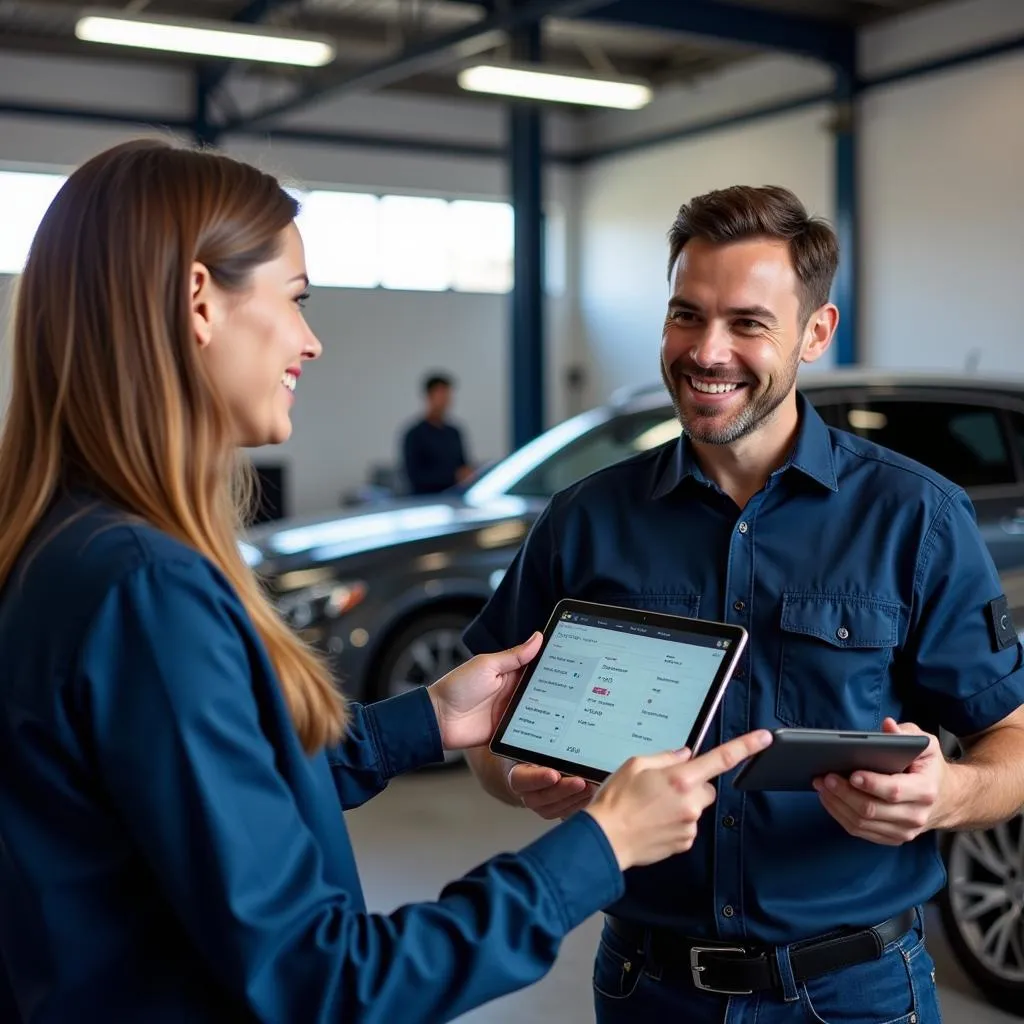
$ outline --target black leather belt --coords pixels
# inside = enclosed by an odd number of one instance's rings
[[[651,929],[606,914],[607,924],[614,933],[642,950],[646,950],[655,959],[663,974],[678,969],[688,972],[696,988],[723,994],[740,995],[782,987],[776,956],[772,947],[758,949],[699,939],[690,939],[664,929]],[[916,921],[916,910],[910,909],[873,927],[855,931],[839,932],[797,943],[790,947],[790,961],[796,983],[845,967],[879,958],[884,948],[910,930]]]

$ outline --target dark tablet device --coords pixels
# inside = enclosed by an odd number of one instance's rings
[[[734,779],[734,786],[744,790],[782,791],[813,790],[813,780],[831,773],[846,777],[859,770],[885,774],[901,773],[928,746],[928,736],[853,731],[782,728],[774,731],[774,743],[744,763]]]
[[[566,599],[558,603],[546,627],[541,651],[527,668],[492,738],[490,749],[499,756],[544,766],[600,783],[630,757],[688,746],[697,753],[748,638],[744,628],[733,625]]]

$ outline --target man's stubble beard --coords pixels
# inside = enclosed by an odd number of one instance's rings
[[[770,377],[764,389],[747,399],[743,407],[726,423],[717,429],[715,424],[718,414],[715,409],[697,407],[692,421],[684,414],[679,396],[681,383],[687,374],[680,371],[672,375],[661,362],[662,377],[684,433],[695,442],[716,445],[730,444],[752,433],[773,415],[794,387],[800,364],[800,347],[794,350],[792,359],[777,378]]]

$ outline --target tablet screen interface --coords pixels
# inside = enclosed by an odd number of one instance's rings
[[[501,737],[501,742],[521,749],[586,764],[611,773],[631,756],[680,748],[686,742],[733,641],[690,632],[618,620],[605,615],[565,612],[557,623],[535,669],[527,689]]]

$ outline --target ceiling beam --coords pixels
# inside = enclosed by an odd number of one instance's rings
[[[723,0],[616,0],[602,7],[590,20],[649,29],[660,28],[718,39],[722,41],[776,50],[819,59],[831,65],[850,69],[854,56],[855,30],[850,24],[773,10],[753,4]],[[494,0],[475,0],[478,6],[490,11]]]
[[[256,24],[261,22],[276,9],[282,8],[294,0],[250,0],[231,18],[232,22],[240,24]],[[209,88],[211,93],[219,86],[234,65],[233,61],[226,60],[210,65],[207,74]]]
[[[669,3],[664,0],[616,0],[597,13],[593,20],[647,28],[660,28],[710,37],[725,41],[770,49],[818,59],[831,66],[852,72],[855,53],[855,29],[844,24],[752,6],[716,0],[679,0]]]
[[[215,63],[207,61],[198,64],[195,77],[195,115],[192,130],[196,141],[201,144],[212,144],[217,141],[220,131],[212,116],[212,106],[218,90],[234,65],[233,61],[226,60]],[[249,0],[230,20],[239,24],[255,24],[260,22],[277,8],[282,7],[293,0]]]
[[[261,22],[275,10],[293,2],[293,0],[249,0],[230,20],[239,24],[256,24]],[[224,61],[216,66],[216,70],[211,74],[210,83],[213,90],[217,87],[230,71],[234,62]]]
[[[149,129],[174,132],[187,131],[192,127],[192,123],[186,119],[176,115],[130,111],[102,110],[64,106],[48,103],[37,103],[0,99],[0,115],[75,121],[85,123],[130,125],[138,129]]]
[[[526,0],[521,4],[502,11],[495,10],[476,22],[457,31],[434,37],[404,49],[393,57],[351,74],[340,77],[324,76],[289,98],[226,122],[219,127],[223,131],[254,128],[307,106],[313,101],[357,91],[371,91],[399,82],[411,76],[492,48],[503,42],[507,34],[538,23],[546,17],[572,17],[608,5],[611,0]]]

